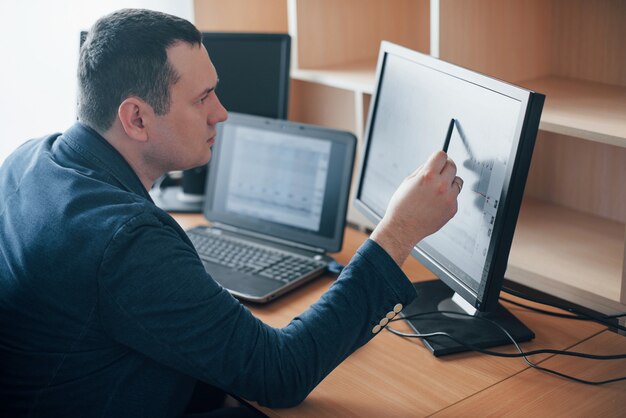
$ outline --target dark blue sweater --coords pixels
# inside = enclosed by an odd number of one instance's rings
[[[285,407],[300,403],[320,381],[344,359],[374,336],[372,329],[397,304],[407,305],[415,294],[410,282],[389,256],[374,241],[367,241],[322,299],[280,330],[263,324],[207,274],[186,234],[169,215],[155,206],[133,170],[114,148],[94,131],[78,123],[66,132],[25,143],[0,166],[0,416],[97,416],[170,417],[182,415],[197,378],[238,396],[272,407]]]

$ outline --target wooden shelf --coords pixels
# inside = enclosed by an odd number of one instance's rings
[[[525,87],[546,95],[546,101],[541,118],[540,129],[587,140],[626,148],[626,87],[551,76],[519,83]],[[376,76],[375,71],[376,63],[367,60],[324,69],[293,69],[292,78],[299,80],[312,82],[332,87],[355,91],[360,93],[373,94]]]
[[[288,33],[287,6],[286,0],[196,0],[194,6],[195,25],[201,30],[206,31],[247,32],[276,33]]]
[[[624,57],[626,2],[618,0],[511,0],[477,0],[462,2],[455,0],[343,0],[339,2],[332,0],[195,0],[196,21],[203,30],[288,31],[292,37],[292,60],[289,116],[294,120],[352,131],[362,140],[375,82],[376,63],[381,40],[386,40],[426,53],[432,52],[442,59],[545,94],[546,98],[523,206],[509,262],[508,278],[598,311],[613,312],[626,310],[625,217],[626,198],[624,182],[626,147],[626,61]],[[352,207],[347,218],[358,226],[368,225]]]
[[[551,76],[527,81],[520,83],[525,87],[547,95],[541,119],[540,129],[548,131],[621,147],[626,147],[626,87]]]
[[[510,255],[506,278],[603,312],[622,310],[626,297],[622,292],[622,275],[624,259],[625,227],[623,223],[606,220],[602,218],[526,197],[522,206]]]
[[[332,87],[355,91],[355,92],[372,94],[375,85],[376,73],[376,61],[369,60],[350,63],[339,66],[335,66],[323,69],[292,69],[291,74],[292,79],[311,82]]]
[[[289,29],[296,49],[292,59],[295,68],[309,69],[314,68],[328,68],[332,66],[365,60],[375,60],[382,40],[386,40],[428,53],[430,41],[430,0],[395,0],[391,2],[384,0],[291,0],[287,1],[289,17]]]

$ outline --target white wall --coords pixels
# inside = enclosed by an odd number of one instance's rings
[[[56,132],[62,132],[76,120],[76,80],[80,31],[88,29],[99,17],[117,9],[128,7],[153,9],[183,17],[193,22],[193,0],[2,0],[0,8],[0,164],[15,148],[28,139]]]

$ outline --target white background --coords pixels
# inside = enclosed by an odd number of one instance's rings
[[[0,4],[0,136],[0,165],[15,148],[26,140],[67,129],[76,120],[76,100],[77,94],[76,75],[79,47],[79,34],[81,30],[86,30],[101,16],[118,9],[128,7],[144,8],[162,11],[185,18],[193,22],[193,0],[108,0],[104,1],[86,0],[3,0]]]

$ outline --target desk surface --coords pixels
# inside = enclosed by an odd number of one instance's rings
[[[522,359],[492,357],[468,352],[436,359],[419,341],[400,338],[388,332],[382,332],[352,355],[337,368],[296,408],[274,410],[257,406],[264,413],[273,417],[359,417],[374,416],[397,417],[434,415],[440,417],[503,415],[546,416],[624,416],[626,409],[626,381],[600,386],[583,385],[531,369]],[[626,337],[618,335],[595,323],[551,317],[502,303],[537,334],[532,342],[521,344],[525,350],[545,348],[574,350],[598,354],[626,353]],[[332,283],[332,277],[322,277],[266,305],[247,305],[256,316],[272,326],[283,326],[317,300]],[[626,375],[626,360],[595,361],[563,356],[539,355],[532,358],[535,363],[589,380],[602,380]],[[342,251],[334,255],[338,262],[346,264],[366,238],[366,234],[347,228]],[[435,276],[410,257],[402,268],[413,281],[429,280]],[[176,214],[175,219],[186,229],[204,222],[202,216]],[[395,323],[394,328],[409,330],[405,324]],[[505,352],[514,352],[513,346],[498,349]]]

